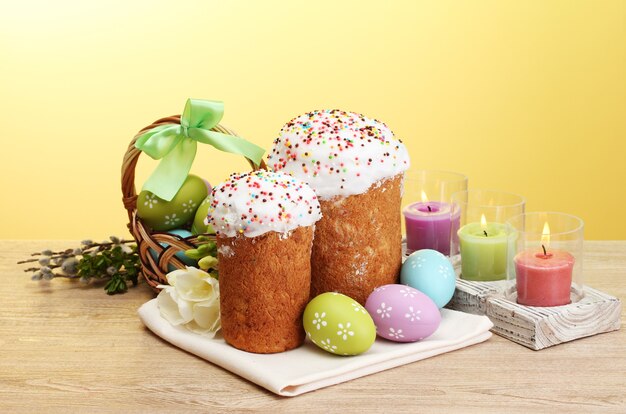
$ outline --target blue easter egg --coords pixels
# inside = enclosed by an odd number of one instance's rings
[[[188,266],[192,266],[197,267],[197,261],[186,256],[184,252],[180,251],[175,254],[176,257]],[[178,236],[184,238],[192,236],[192,234],[190,231],[183,229],[176,229],[167,231],[166,233]],[[149,250],[152,257],[156,262],[158,259],[158,255],[154,249],[150,248]],[[168,267],[168,271],[172,271],[177,270],[171,263]],[[164,248],[168,247],[168,243],[158,243]]]
[[[451,299],[455,291],[456,277],[453,267],[446,256],[437,251],[429,249],[423,249],[415,252],[409,256],[403,265],[401,271],[401,283],[412,287],[427,295],[440,308],[444,307]]]

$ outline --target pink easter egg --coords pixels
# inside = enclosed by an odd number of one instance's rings
[[[413,342],[421,340],[433,334],[439,326],[441,321],[441,315],[438,307],[427,295],[409,286],[397,284],[391,284],[378,287],[371,293],[366,302],[365,307],[374,321],[378,336],[396,342]]]

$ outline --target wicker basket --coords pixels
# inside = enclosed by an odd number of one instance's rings
[[[158,291],[157,284],[167,284],[166,276],[170,264],[177,268],[184,268],[185,264],[176,257],[176,253],[197,247],[197,236],[183,238],[170,234],[157,232],[151,233],[149,228],[145,226],[137,216],[137,195],[135,185],[135,169],[141,151],[134,147],[138,137],[146,131],[160,125],[180,123],[180,115],[176,115],[159,119],[152,124],[139,131],[129,145],[122,164],[122,181],[123,203],[128,213],[129,219],[128,227],[137,243],[138,251],[142,266],[142,273],[148,283],[154,290]],[[211,130],[226,134],[236,136],[233,131],[220,125],[218,125]],[[246,158],[253,170],[267,168],[263,160],[260,166],[256,166],[252,160]],[[150,248],[156,252],[156,261],[150,253]],[[169,247],[163,247],[160,243],[165,243]],[[215,236],[205,235],[213,238]]]

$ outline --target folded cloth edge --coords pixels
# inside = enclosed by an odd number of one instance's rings
[[[410,363],[415,362],[445,353],[460,349],[486,341],[493,335],[488,331],[462,342],[448,346],[417,354],[407,355],[373,364],[366,367],[359,368],[352,371],[318,380],[308,382],[296,385],[289,385],[279,390],[278,395],[291,397],[323,388],[390,369]]]

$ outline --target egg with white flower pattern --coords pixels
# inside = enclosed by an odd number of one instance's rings
[[[304,311],[303,322],[308,339],[320,348],[330,353],[341,355],[358,355],[368,350],[374,342],[376,337],[376,328],[370,315],[360,304],[350,297],[334,292],[328,292],[317,296],[309,302]]]
[[[166,201],[160,198],[148,191],[141,191],[137,199],[137,215],[141,218],[142,222],[155,231],[165,231],[182,227],[193,220],[196,211],[201,203],[207,196],[207,187],[205,183],[201,178],[190,174],[186,179],[181,187],[171,201]]]
[[[441,315],[438,307],[427,295],[409,286],[396,284],[392,284],[377,287],[367,299],[365,307],[372,317],[376,326],[377,334],[381,337],[396,342],[413,342],[421,340],[433,334],[439,326],[441,321]]]
[[[437,251],[429,249],[423,249],[413,252],[407,259],[402,266],[400,275],[401,283],[412,287],[425,294],[433,300],[439,308],[444,307],[451,299],[455,291],[456,281],[456,276],[453,267],[448,258],[441,253]]]

